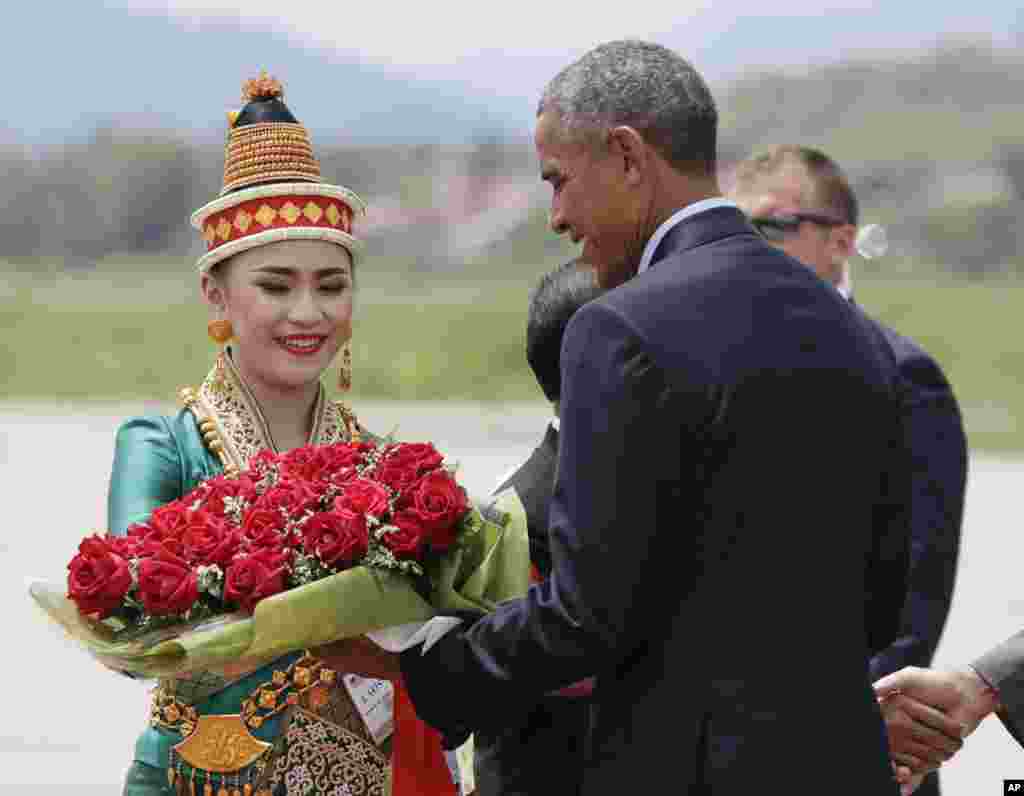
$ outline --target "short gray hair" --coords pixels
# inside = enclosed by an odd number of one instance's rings
[[[715,169],[718,119],[714,100],[705,82],[692,65],[672,50],[656,44],[633,40],[621,40],[600,45],[563,70],[547,85],[538,107],[538,116],[548,111],[557,113],[567,131],[578,132],[621,125],[632,126],[679,171],[713,174]]]

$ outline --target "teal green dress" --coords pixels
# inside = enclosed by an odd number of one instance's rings
[[[227,355],[197,390],[183,390],[181,395],[186,407],[174,416],[149,416],[129,419],[118,429],[108,499],[108,531],[123,536],[132,524],[145,521],[155,509],[183,496],[205,480],[224,472],[226,466],[243,471],[251,457],[263,449],[277,450],[270,432],[253,395]],[[242,703],[261,685],[272,679],[275,670],[285,669],[302,654],[293,653],[230,683],[214,673],[201,673],[185,680],[165,681],[161,684],[202,716],[208,714],[240,714]],[[126,778],[124,796],[174,795],[167,772],[172,747],[183,740],[179,732],[152,725],[142,732],[135,746],[134,759]],[[345,404],[327,400],[322,386],[313,413],[309,444],[330,444],[348,440],[358,427]],[[259,740],[273,742],[281,730],[280,713],[250,732]]]
[[[186,494],[201,482],[223,472],[223,466],[206,447],[194,416],[189,410],[184,409],[173,417],[156,416],[134,418],[125,422],[118,431],[108,502],[108,526],[111,533],[123,535],[131,524],[145,521],[153,510]],[[168,730],[150,726],[142,732],[136,743],[133,763],[127,775],[124,791],[125,796],[152,796],[174,793],[168,782],[166,770],[171,747],[182,740],[180,735]],[[223,714],[238,713],[242,702],[257,687],[271,678],[274,670],[287,667],[299,654],[295,654],[270,664],[194,703],[200,714]],[[279,731],[279,717],[274,717],[252,733],[261,740],[272,741]],[[203,681],[178,685],[178,689],[191,688],[202,694],[219,687],[214,677]]]

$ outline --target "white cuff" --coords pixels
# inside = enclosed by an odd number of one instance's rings
[[[393,653],[402,652],[422,643],[424,655],[432,646],[449,632],[462,624],[463,620],[456,617],[435,617],[425,622],[419,622],[390,627],[366,633],[367,637],[384,650]]]

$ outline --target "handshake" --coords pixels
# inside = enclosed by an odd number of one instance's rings
[[[971,668],[952,671],[943,671],[908,667],[875,681],[874,688],[887,728],[893,767],[903,795],[907,796],[915,790],[926,775],[951,758],[963,746],[963,741],[986,716],[1000,709],[998,694]]]

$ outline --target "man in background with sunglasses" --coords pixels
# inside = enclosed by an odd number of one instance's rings
[[[892,610],[901,612],[900,637],[869,661],[872,682],[906,666],[928,667],[939,641],[951,604],[959,547],[967,462],[966,440],[958,405],[949,384],[937,362],[913,342],[880,323],[872,320],[892,351],[902,384],[907,445],[912,459],[911,549],[906,598],[902,606],[894,605]],[[848,262],[855,252],[859,204],[841,168],[824,153],[801,146],[777,146],[738,165],[731,197],[744,210],[754,228],[769,241],[810,268],[852,301]],[[916,793],[938,796],[937,773],[929,775]]]

